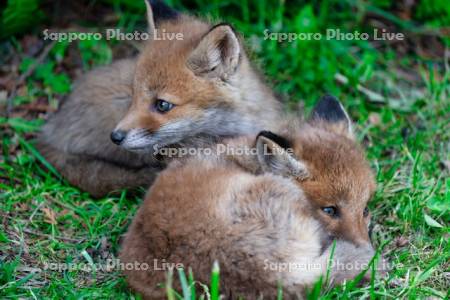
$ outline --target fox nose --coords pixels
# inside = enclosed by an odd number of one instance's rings
[[[121,130],[115,130],[111,133],[110,137],[113,143],[120,145],[123,141],[125,138],[127,133],[125,131]]]

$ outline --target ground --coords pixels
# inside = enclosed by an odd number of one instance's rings
[[[304,108],[307,112],[322,94],[331,93],[341,100],[355,122],[358,137],[367,149],[367,155],[377,175],[378,190],[370,206],[374,226],[373,240],[393,266],[388,277],[363,287],[350,284],[332,289],[325,288],[311,292],[311,298],[353,297],[378,298],[447,298],[450,287],[449,257],[450,161],[450,93],[449,39],[443,27],[450,18],[439,8],[446,2],[388,1],[356,2],[350,1],[309,1],[298,3],[251,1],[199,1],[184,5],[172,0],[174,7],[216,20],[230,21],[243,36],[255,62],[290,110]],[[100,268],[94,272],[86,269],[117,255],[120,240],[141,201],[143,191],[133,196],[127,191],[100,199],[94,199],[65,182],[34,148],[34,138],[39,128],[65,95],[69,93],[73,79],[96,65],[108,63],[113,59],[134,55],[139,47],[136,42],[88,41],[51,43],[42,39],[44,28],[79,30],[85,28],[100,30],[117,26],[128,31],[145,28],[143,5],[135,5],[130,1],[80,1],[75,7],[63,8],[46,3],[36,9],[36,29],[26,28],[1,34],[0,105],[2,112],[7,110],[8,99],[12,99],[9,117],[0,117],[0,298],[134,298],[119,271]],[[391,32],[403,32],[406,38],[402,41],[332,40],[297,40],[280,42],[270,33],[277,32],[289,33],[324,32],[337,27],[343,32],[367,32],[373,35],[374,28],[387,28]],[[79,270],[63,270],[63,263],[77,265]],[[37,21],[41,13],[47,17]],[[7,23],[4,12],[2,22]]]

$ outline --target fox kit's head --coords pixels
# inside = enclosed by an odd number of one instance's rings
[[[175,144],[191,139],[201,137],[226,137],[249,133],[257,133],[261,128],[261,120],[273,120],[278,105],[272,94],[262,83],[251,68],[239,37],[229,24],[221,24],[214,26],[191,17],[177,13],[159,1],[151,4],[147,2],[149,30],[151,37],[137,62],[133,88],[133,100],[128,112],[116,127],[111,136],[112,141],[129,150],[151,151],[157,148]]]
[[[309,121],[291,131],[286,135],[276,135],[270,132],[261,132],[256,141],[258,161],[264,171],[294,178],[310,202],[311,215],[320,220],[331,237],[341,238],[358,245],[369,245],[370,241],[368,232],[369,214],[367,204],[374,192],[376,187],[373,174],[362,150],[355,141],[352,131],[350,119],[340,103],[334,97],[326,96],[317,104]]]

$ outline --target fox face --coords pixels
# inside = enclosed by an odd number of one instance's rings
[[[256,141],[256,145],[258,152],[258,160],[263,170],[285,176],[294,178],[309,201],[310,214],[320,221],[330,235],[330,239],[335,238],[343,239],[357,245],[370,245],[368,230],[370,215],[367,205],[375,191],[376,186],[373,174],[361,148],[356,144],[352,133],[350,119],[340,103],[334,97],[326,96],[317,104],[308,123],[303,125],[285,136],[279,136],[269,132],[261,132]]]
[[[222,24],[212,27],[208,24],[187,16],[181,15],[159,24],[155,28],[151,6],[148,4],[148,12],[150,32],[156,32],[164,28],[164,32],[181,33],[182,40],[158,39],[156,35],[146,46],[138,60],[134,79],[132,104],[125,116],[116,127],[111,136],[112,141],[129,150],[146,151],[180,143],[194,137],[222,137],[233,136],[257,130],[257,114],[253,100],[245,101],[250,95],[257,99],[262,99],[261,93],[265,93],[266,111],[273,111],[272,96],[269,92],[262,91],[265,87],[259,88],[259,79],[252,72],[238,37],[230,25]],[[258,91],[248,91],[248,97],[245,89],[254,89]]]

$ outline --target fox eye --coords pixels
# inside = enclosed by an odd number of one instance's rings
[[[367,206],[366,206],[363,212],[363,217],[367,217],[369,214],[369,210]]]
[[[333,206],[328,206],[330,207],[323,207],[321,208],[324,213],[330,216],[336,218],[334,217],[338,217],[338,214],[337,207]]]
[[[161,113],[165,113],[171,110],[174,106],[173,104],[167,101],[161,99],[157,99],[154,105],[155,105],[156,110]]]

